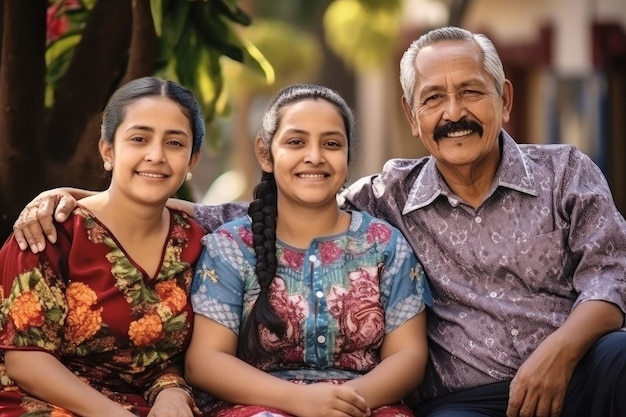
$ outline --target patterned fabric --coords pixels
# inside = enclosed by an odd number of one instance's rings
[[[84,381],[113,400],[143,416],[148,414],[148,404],[144,396],[158,376],[173,365],[182,366],[183,352],[189,341],[192,313],[188,297],[195,264],[201,250],[200,239],[204,231],[184,213],[172,211],[169,234],[163,250],[160,269],[156,276],[150,277],[129,257],[109,230],[85,208],[77,207],[67,221],[57,226],[58,243],[46,245],[46,250],[36,255],[20,249],[11,236],[0,252],[1,285],[0,290],[0,349],[39,350],[49,352]],[[51,416],[71,416],[71,413],[30,397],[18,388],[8,377],[2,360],[0,364],[0,415],[10,417],[24,415]]]
[[[615,206],[607,183],[598,167],[585,155],[570,145],[517,145],[504,130],[501,136],[502,159],[491,189],[483,203],[476,209],[465,203],[449,189],[430,157],[413,160],[392,160],[386,164],[382,173],[364,179],[352,185],[345,196],[350,204],[388,221],[403,232],[423,265],[433,291],[434,305],[428,320],[430,359],[426,378],[420,389],[421,397],[427,400],[468,388],[511,379],[520,365],[548,335],[562,325],[574,307],[587,300],[603,300],[614,304],[626,312],[626,222]]]
[[[278,269],[270,290],[270,301],[287,325],[287,337],[276,340],[266,328],[260,342],[270,354],[254,366],[283,379],[305,383],[324,381],[340,382],[354,378],[371,370],[379,361],[379,350],[384,336],[423,310],[431,301],[430,291],[425,282],[421,267],[405,239],[396,229],[366,213],[354,211],[348,232],[328,237],[314,239],[307,250],[297,249],[277,241]],[[223,226],[203,238],[204,249],[199,261],[192,289],[191,298],[194,311],[220,323],[237,333],[260,291],[255,272],[256,257],[253,249],[250,218],[244,217]],[[245,410],[242,415],[254,415]]]

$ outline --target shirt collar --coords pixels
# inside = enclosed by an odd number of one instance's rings
[[[502,145],[502,158],[489,194],[493,193],[497,187],[505,187],[534,196],[538,195],[537,187],[533,173],[528,160],[519,147],[507,132],[502,129],[500,137],[500,141]],[[404,214],[431,204],[435,199],[441,195],[448,197],[455,205],[459,200],[450,189],[436,167],[434,158],[430,157],[424,166],[410,190],[407,201],[403,210]]]

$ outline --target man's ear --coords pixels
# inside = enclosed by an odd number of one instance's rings
[[[505,123],[509,121],[512,109],[513,99],[513,87],[511,82],[506,78],[503,85],[502,100],[503,107],[502,110],[502,122]]]
[[[269,147],[265,143],[262,138],[258,137],[255,140],[255,154],[258,161],[263,171],[269,173],[273,172],[273,165]]]
[[[413,113],[412,107],[407,101],[403,95],[402,100],[402,106],[405,115],[409,123],[411,130],[412,135],[417,138],[419,138],[419,125],[416,118]]]

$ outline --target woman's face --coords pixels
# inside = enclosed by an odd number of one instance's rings
[[[192,154],[193,139],[190,121],[183,112],[179,104],[165,97],[157,96],[140,98],[126,107],[126,117],[116,130],[112,146],[101,140],[100,145],[103,158],[111,162],[113,166],[111,189],[119,190],[130,198],[145,203],[162,204],[177,191],[185,179],[186,175],[197,163],[199,154]]]
[[[266,172],[273,172],[277,186],[279,207],[287,204],[305,207],[317,207],[331,204],[336,206],[336,195],[348,177],[348,154],[349,146],[344,121],[336,106],[323,99],[306,99],[287,105],[281,109],[280,122],[271,145],[272,160],[260,160],[262,167]]]

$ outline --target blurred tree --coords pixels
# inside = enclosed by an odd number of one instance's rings
[[[233,0],[0,0],[0,238],[7,238],[15,219],[24,205],[43,189],[64,185],[101,190],[109,182],[103,176],[97,145],[101,112],[110,94],[120,85],[132,79],[148,75],[157,75],[177,81],[191,89],[202,103],[207,123],[223,110],[220,106],[223,83],[219,57],[227,56],[248,66],[268,79],[272,72],[269,64],[252,44],[243,42],[235,26],[251,24],[250,17],[239,8]]]
[[[260,97],[268,98],[281,88],[293,83],[312,82],[322,64],[321,47],[318,40],[310,33],[302,30],[295,25],[272,19],[257,19],[253,25],[245,29],[245,37],[255,44],[262,53],[271,63],[275,73],[275,82],[270,84],[257,74],[232,61],[224,60],[224,76],[226,88],[232,108],[232,130],[229,143],[236,152],[231,152],[232,168],[244,181],[242,192],[236,199],[250,200],[253,189],[260,177],[258,165],[255,157],[251,132],[255,131],[258,125],[252,127],[250,123],[257,123],[261,120],[253,120],[252,111],[254,101]]]
[[[344,63],[350,69],[358,73],[384,68],[395,55],[401,27],[402,0],[335,0],[329,5],[324,14],[323,20],[325,39],[331,49]]]

